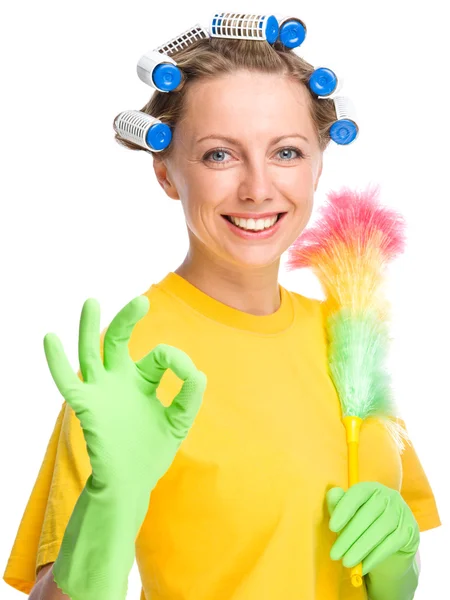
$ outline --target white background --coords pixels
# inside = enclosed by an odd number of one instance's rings
[[[272,2],[181,3],[181,10],[169,2],[100,0],[70,3],[45,0],[10,3],[3,8],[0,39],[1,83],[1,294],[2,339],[1,350],[1,508],[0,569],[2,574],[62,401],[47,368],[42,339],[49,330],[58,333],[75,371],[78,367],[77,345],[80,310],[85,299],[93,296],[101,303],[103,328],[123,305],[182,263],[188,245],[180,203],[167,198],[155,179],[149,154],[122,149],[113,139],[112,119],[122,110],[142,108],[153,92],[136,75],[136,64],[141,55],[200,22],[206,26],[213,10],[290,14],[302,18],[308,26],[307,39],[297,52],[315,66],[329,66],[345,77],[345,91],[357,108],[361,131],[358,140],[347,148],[331,144],[325,155],[324,171],[316,196],[316,206],[321,206],[329,189],[380,183],[382,202],[400,211],[407,219],[408,247],[389,272],[389,291],[393,309],[391,365],[397,397],[417,451],[434,490],[444,527],[421,534],[422,576],[415,599],[444,598],[450,593],[447,573],[449,500],[448,475],[449,336],[448,299],[449,258],[449,94],[447,24],[442,0],[372,2],[323,0]],[[310,273],[285,273],[282,268],[279,281],[286,287],[312,297],[322,297],[317,281]],[[140,582],[135,564],[130,576],[128,599],[139,599]],[[1,581],[0,596],[5,600],[15,600],[24,596]]]

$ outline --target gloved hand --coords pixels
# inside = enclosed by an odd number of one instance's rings
[[[343,566],[351,568],[362,562],[362,574],[376,574],[385,579],[387,586],[391,580],[400,580],[413,567],[415,555],[419,547],[420,537],[419,526],[413,514],[399,492],[377,482],[361,482],[349,488],[346,492],[337,486],[329,490],[326,497],[330,518],[329,527],[332,532],[340,533],[330,552],[331,560],[343,560]]]
[[[73,600],[125,600],[128,577],[134,561],[134,543],[148,509],[150,493],[171,464],[181,443],[185,438],[200,408],[207,378],[181,350],[165,344],[158,345],[138,362],[133,362],[128,351],[128,344],[134,325],[148,312],[149,302],[145,296],[139,296],[127,304],[113,319],[105,334],[102,363],[99,338],[100,310],[97,300],[89,299],[83,304],[79,334],[79,360],[83,382],[71,368],[58,337],[50,332],[44,338],[44,349],[51,374],[61,394],[79,419],[85,439],[92,471],[74,509],[66,529],[59,554],[53,567],[54,580],[63,592]],[[168,367],[185,383],[169,407],[163,407],[156,395],[156,388]]]

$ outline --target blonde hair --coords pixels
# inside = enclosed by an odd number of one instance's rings
[[[306,86],[309,92],[308,81],[315,68],[291,50],[280,47],[277,41],[272,47],[268,42],[219,38],[205,38],[196,41],[175,54],[171,54],[183,74],[183,81],[175,92],[160,92],[155,90],[151,98],[141,111],[159,119],[174,130],[178,122],[183,118],[186,105],[186,94],[191,82],[208,79],[242,70],[283,75],[293,78]],[[310,91],[308,107],[319,142],[320,151],[324,151],[330,142],[329,129],[337,117],[333,99],[318,99]],[[171,154],[173,142],[164,150],[157,152],[147,150],[123,138],[116,132],[115,138],[118,143],[132,150],[143,150],[164,159]]]

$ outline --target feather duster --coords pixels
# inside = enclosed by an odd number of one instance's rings
[[[318,278],[326,297],[322,304],[327,342],[329,372],[337,392],[342,410],[342,419],[347,435],[349,467],[349,487],[358,482],[358,449],[360,428],[364,420],[370,417],[380,419],[392,437],[401,454],[404,449],[404,440],[410,441],[407,431],[395,418],[396,408],[391,389],[391,380],[385,365],[389,348],[389,305],[383,293],[385,267],[405,249],[404,220],[400,214],[379,204],[379,186],[360,192],[345,187],[339,192],[329,191],[328,202],[319,210],[320,216],[314,225],[304,231],[288,250],[287,270],[310,267]],[[351,569],[351,579],[354,586],[362,586],[362,563]]]

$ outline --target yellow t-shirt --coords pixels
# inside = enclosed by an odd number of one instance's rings
[[[160,480],[151,495],[148,512],[136,541],[136,558],[142,581],[141,600],[351,600],[367,599],[366,587],[354,588],[349,583],[349,570],[328,556],[337,535],[330,531],[325,495],[332,486],[347,488],[347,448],[339,401],[327,369],[326,344],[320,302],[289,291],[280,285],[281,305],[274,314],[259,316],[245,313],[213,299],[173,272],[144,293],[150,298],[150,310],[133,331],[129,346],[131,358],[137,361],[159,343],[166,343],[184,350],[208,379],[203,405],[187,438],[182,444],[168,472]],[[17,534],[3,579],[16,589],[30,593],[38,567],[56,559],[69,517],[91,471],[82,429],[70,406],[63,403]],[[360,481],[375,480],[400,491],[416,517],[421,531],[441,525],[433,493],[413,446],[408,445],[401,456],[382,424],[371,418],[362,425],[360,451]],[[159,399],[167,405],[182,385],[171,371],[166,372],[158,390]]]

